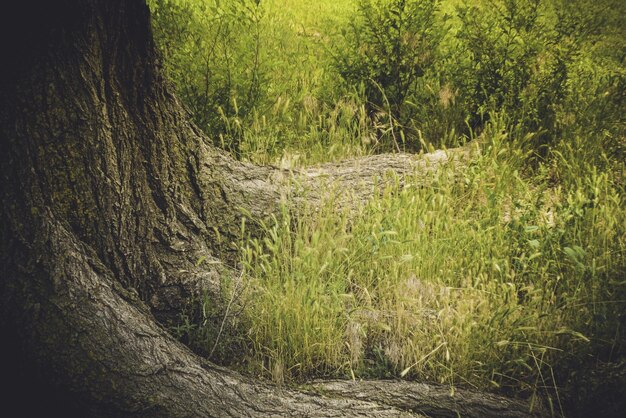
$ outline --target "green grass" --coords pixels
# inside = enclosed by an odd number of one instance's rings
[[[482,154],[465,171],[445,166],[427,188],[410,179],[386,189],[355,212],[337,211],[332,194],[321,206],[292,213],[287,208],[271,222],[261,225],[266,235],[240,244],[243,283],[225,281],[223,301],[203,301],[200,325],[187,323],[181,333],[201,351],[214,354],[213,359],[279,382],[297,382],[317,377],[394,377],[549,396],[557,412],[563,386],[586,385],[582,369],[624,358],[623,313],[626,309],[626,251],[624,90],[626,71],[620,52],[624,49],[623,13],[602,13],[624,6],[613,0],[599,0],[587,14],[583,0],[566,22],[577,27],[526,60],[522,53],[509,68],[510,84],[527,80],[512,71],[525,64],[534,78],[515,99],[530,110],[547,97],[560,97],[537,111],[507,117],[505,109],[475,102],[462,91],[495,82],[473,78],[470,56],[456,35],[462,22],[455,13],[462,0],[445,0],[438,16],[452,15],[436,69],[424,77],[420,93],[428,105],[422,109],[425,143],[451,146],[474,137],[477,126],[484,143]],[[184,99],[208,73],[219,100],[196,117],[216,143],[243,160],[291,168],[377,153],[386,149],[380,135],[390,127],[364,100],[362,86],[346,86],[340,79],[332,57],[348,45],[343,35],[354,20],[358,0],[264,0],[254,9],[252,0],[232,1],[252,7],[241,18],[221,17],[222,27],[234,28],[235,37],[216,30],[215,15],[199,14],[199,4],[214,5],[216,1],[180,0],[172,2],[193,9],[192,17],[176,12],[171,20],[156,17],[157,39],[166,52],[166,68]],[[550,0],[540,24],[551,24],[562,9],[558,0]],[[252,77],[258,77],[260,92],[251,105],[245,98]],[[546,42],[542,30],[511,42]],[[214,63],[205,67],[206,45],[215,45]],[[223,308],[232,299],[238,309],[225,315]],[[179,40],[174,36],[180,24],[189,28]],[[550,122],[550,133],[537,122],[542,118]],[[162,0],[152,0],[150,6],[169,7]],[[453,126],[466,122],[463,133]],[[516,46],[502,50],[520,54]]]
[[[265,3],[266,19],[262,37],[269,51],[266,56],[268,87],[267,104],[254,113],[245,130],[237,133],[242,136],[242,158],[258,163],[278,165],[286,167],[301,166],[365,155],[371,152],[361,138],[367,138],[370,125],[365,114],[364,106],[357,97],[338,95],[326,86],[335,86],[337,75],[331,65],[329,52],[332,44],[336,43],[340,29],[346,25],[355,9],[355,0],[304,2],[293,0],[270,0]]]
[[[553,371],[572,357],[590,349],[592,336],[601,339],[596,320],[601,315],[607,335],[619,330],[618,312],[623,308],[624,282],[626,236],[623,198],[607,176],[587,166],[589,177],[567,186],[549,187],[542,176],[529,178],[523,175],[523,156],[514,145],[503,141],[501,127],[493,127],[487,151],[458,180],[451,166],[436,176],[435,187],[390,187],[353,216],[336,212],[331,198],[321,209],[295,218],[287,212],[273,225],[265,225],[267,238],[250,241],[242,250],[248,286],[246,305],[248,369],[279,381],[323,375],[362,377],[392,376],[485,388],[509,387],[531,392],[558,387]]]

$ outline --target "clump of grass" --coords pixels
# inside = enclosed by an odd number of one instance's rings
[[[248,335],[250,343],[249,364],[253,371],[267,375],[280,382],[285,379],[302,378],[315,374],[328,375],[341,368],[344,360],[344,330],[347,317],[345,308],[348,295],[344,281],[338,276],[334,262],[338,255],[345,251],[348,237],[346,216],[331,214],[332,206],[325,206],[321,213],[312,216],[293,219],[286,210],[282,215],[281,220],[266,228],[268,235],[264,240],[252,240],[243,250],[245,274],[249,276],[250,283],[247,316],[250,320]],[[295,222],[295,232],[291,232],[292,222]],[[323,243],[334,243],[332,247]],[[252,321],[253,316],[259,320]]]

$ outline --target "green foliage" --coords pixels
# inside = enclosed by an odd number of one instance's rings
[[[556,48],[557,35],[541,8],[541,0],[506,0],[502,2],[489,1],[483,6],[462,6],[457,10],[461,24],[457,36],[469,55],[467,67],[456,79],[464,84],[472,117],[471,125],[478,126],[487,112],[495,110],[503,110],[511,116],[513,124],[523,122],[527,132],[544,131],[554,134],[556,106],[563,100],[567,78],[567,62],[572,52]]]
[[[235,117],[243,118],[249,115],[262,98],[263,69],[261,64],[260,45],[262,41],[259,30],[264,11],[259,0],[236,0],[223,2],[218,0],[199,1],[185,0],[154,0],[150,2],[153,18],[156,22],[155,38],[164,56],[166,69],[178,88],[177,92],[190,111],[196,124],[210,134],[216,144],[239,156],[240,150],[240,138],[236,135],[230,135],[225,139],[225,133],[232,132],[228,123]]]
[[[354,89],[362,88],[369,112],[380,127],[379,135],[386,138],[386,143],[394,143],[397,149],[400,132],[408,135],[410,123],[417,114],[416,108],[423,93],[424,86],[419,80],[434,67],[437,57],[437,48],[443,37],[445,28],[436,15],[440,0],[359,0],[358,5],[358,13],[348,30],[342,30],[348,47],[335,50],[335,64],[347,85]],[[412,132],[412,138],[416,138],[416,132]]]
[[[369,0],[336,2],[327,0],[313,4],[289,3],[287,7],[278,1],[151,0],[157,42],[165,57],[166,68],[197,124],[209,134],[215,144],[231,151],[236,157],[263,163],[291,166],[399,149],[416,150],[426,145],[455,146],[483,128],[489,114],[494,111],[504,112],[521,134],[534,132],[534,150],[543,157],[560,136],[582,135],[581,129],[601,130],[617,155],[623,152],[623,120],[625,92],[623,2],[608,0],[593,2],[554,0],[488,0],[459,5],[457,1]]]
[[[400,377],[531,393],[547,393],[558,411],[560,386],[585,376],[575,370],[624,357],[623,316],[626,293],[626,222],[623,199],[626,169],[626,65],[626,3],[618,0],[484,0],[470,3],[452,0],[323,0],[312,2],[284,0],[151,0],[156,36],[169,75],[197,124],[220,146],[242,159],[289,168],[386,151],[455,146],[468,140],[479,140],[483,151],[463,173],[451,167],[431,176],[431,187],[420,187],[422,177],[381,191],[367,206],[337,214],[332,194],[320,206],[282,215],[261,226],[266,236],[240,244],[243,276],[225,281],[222,300],[203,300],[178,329],[182,338],[214,359],[282,382],[321,376]]]
[[[509,115],[511,124],[526,132],[535,132],[534,149],[543,157],[563,133],[564,128],[577,118],[588,120],[576,120],[575,125],[587,129],[601,129],[606,123],[613,124],[619,117],[617,109],[623,109],[624,96],[620,89],[624,84],[623,61],[621,71],[614,73],[621,65],[613,61],[607,66],[583,51],[592,46],[598,33],[612,30],[601,25],[608,23],[609,5],[618,6],[611,0],[597,2],[592,6],[580,2],[533,0],[490,0],[478,5],[458,7],[459,29],[457,35],[464,58],[459,61],[453,77],[455,87],[464,92],[463,99],[470,114],[470,125],[476,129],[484,124],[486,115],[493,111],[503,111]],[[594,102],[585,106],[591,98]],[[587,73],[582,77],[581,70]]]
[[[600,143],[587,143],[585,147],[601,154],[607,153],[612,159],[619,160],[626,158],[626,124],[624,119],[626,104],[626,4],[616,0],[599,0],[591,4],[583,6],[580,1],[565,2],[559,3],[561,44],[570,44],[580,52],[569,66],[569,77],[566,89],[567,95],[558,115],[558,128],[563,138],[583,137],[591,131]]]
[[[271,224],[262,225],[268,234],[262,239],[249,241],[241,250],[250,292],[244,321],[248,339],[248,370],[282,381],[322,375],[403,377],[488,388],[506,388],[553,397],[561,382],[554,378],[571,364],[607,345],[620,347],[619,329],[626,293],[622,275],[626,268],[626,220],[620,186],[589,163],[559,165],[559,176],[576,179],[556,189],[549,186],[553,168],[547,166],[532,178],[522,174],[528,152],[521,151],[531,138],[511,138],[500,116],[486,126],[484,150],[459,181],[450,167],[434,175],[432,187],[419,187],[409,180],[386,189],[356,214],[338,213],[332,196],[323,205],[295,217],[286,210]],[[564,145],[556,158],[570,161],[578,150]]]
[[[155,37],[165,59],[165,66],[183,102],[190,111],[194,121],[204,130],[216,145],[229,151],[237,158],[289,167],[309,162],[319,162],[367,154],[370,142],[367,132],[369,123],[362,118],[362,104],[351,95],[339,95],[334,86],[336,77],[326,60],[326,33],[330,32],[347,13],[349,2],[320,1],[313,4],[296,2],[286,7],[278,1],[152,0],[148,2],[152,10]],[[296,21],[307,21],[306,25],[294,25]],[[325,13],[319,14],[315,8],[323,8]]]

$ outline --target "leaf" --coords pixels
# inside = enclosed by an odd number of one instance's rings
[[[206,259],[206,256],[201,256],[197,261],[195,265],[197,267],[201,265]]]
[[[557,331],[557,335],[562,335],[564,334],[569,335],[579,340],[581,340],[585,342],[590,342],[590,339],[585,336],[581,333],[580,332],[565,328],[562,328]]]
[[[533,240],[529,240],[528,243],[530,247],[536,249],[540,247],[540,242],[538,240],[534,239]]]
[[[570,258],[575,261],[577,261],[577,255],[575,251],[571,248],[569,247],[565,247],[563,250],[566,255]]]

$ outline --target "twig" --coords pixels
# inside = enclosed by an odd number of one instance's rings
[[[239,276],[238,281],[235,288],[232,293],[231,297],[226,308],[223,319],[221,323],[219,331],[213,346],[210,353],[208,357],[211,358],[218,345],[230,310],[233,303],[237,296],[237,288],[239,284],[243,282],[244,271],[242,270]]]

